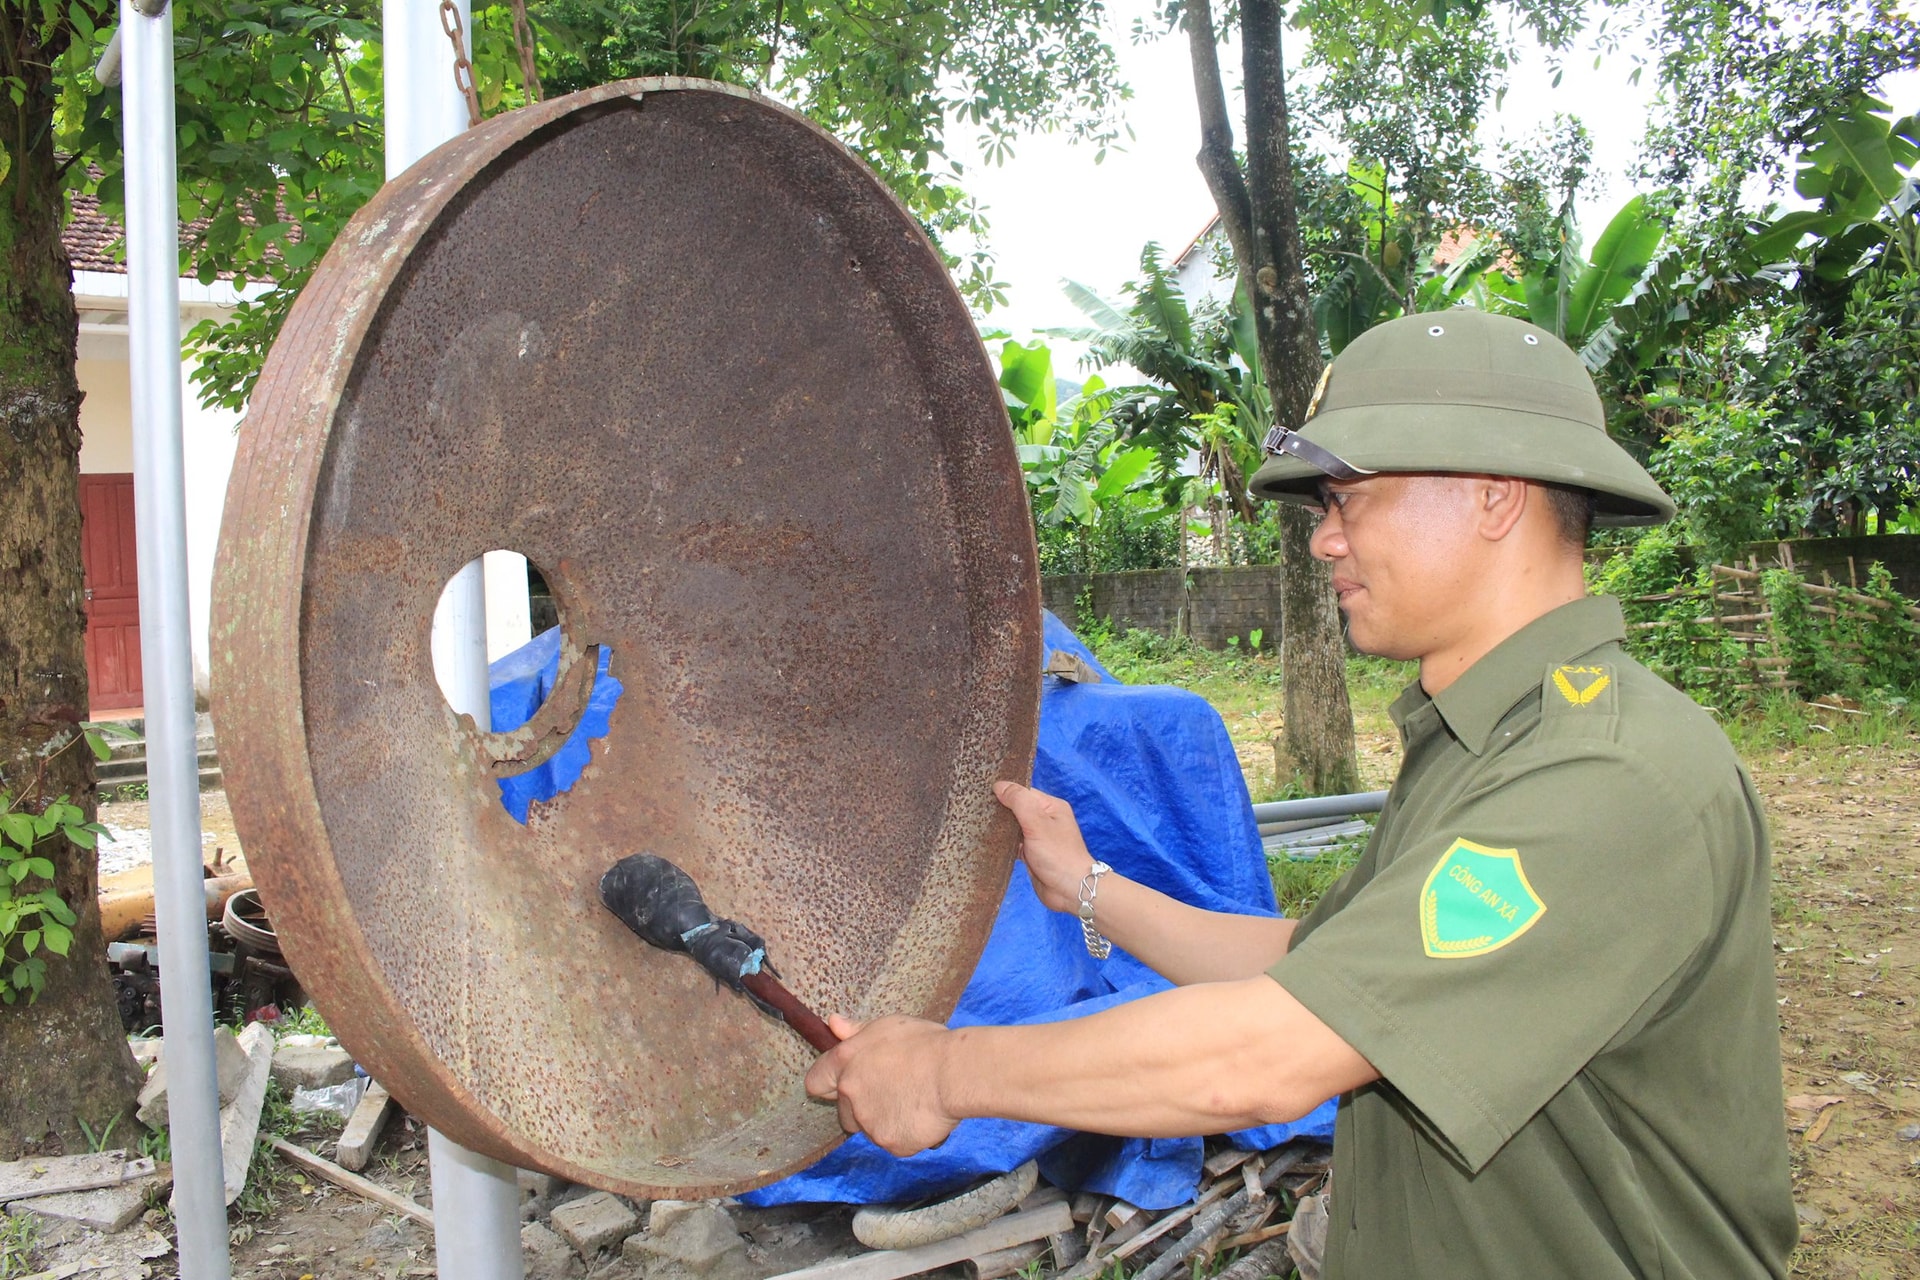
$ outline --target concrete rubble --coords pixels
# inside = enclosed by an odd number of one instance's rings
[[[216,1026],[214,1036],[216,1074],[220,1105],[225,1108],[238,1094],[248,1075],[249,1059],[230,1027]],[[150,1130],[159,1131],[168,1125],[167,1084],[167,1068],[162,1040],[144,1042],[151,1046],[153,1065],[138,1096],[136,1118]]]
[[[281,1040],[275,1050],[272,1065],[272,1079],[289,1095],[300,1088],[315,1089],[343,1083],[354,1075],[354,1064],[350,1055],[329,1037],[294,1035]]]

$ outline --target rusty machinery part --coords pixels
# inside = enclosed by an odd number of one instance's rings
[[[293,309],[254,392],[227,496],[212,604],[213,698],[235,823],[286,958],[348,1049],[410,1109],[467,1148],[634,1196],[698,1198],[756,1186],[812,1161],[841,1140],[834,1110],[805,1101],[808,1046],[681,958],[648,948],[598,903],[596,884],[614,855],[641,848],[674,860],[735,917],[752,921],[812,1008],[944,1018],[963,989],[1005,890],[1018,830],[989,785],[1029,775],[1038,714],[1039,589],[1025,491],[993,368],[935,250],[887,190],[836,141],[797,115],[741,90],[694,80],[651,80],[604,86],[501,115],[451,141],[384,188],[340,234]],[[553,592],[562,624],[561,673],[546,706],[523,731],[490,734],[452,712],[435,683],[428,642],[440,587],[464,564],[494,547],[525,552]],[[624,689],[581,780],[518,824],[496,788],[574,726],[592,691],[598,645]]]

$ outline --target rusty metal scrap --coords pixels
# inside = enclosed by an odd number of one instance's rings
[[[214,707],[235,823],[288,959],[344,1043],[409,1108],[462,1144],[516,1164],[633,1195],[695,1197],[738,1191],[809,1163],[840,1140],[833,1110],[803,1100],[807,1046],[689,965],[646,947],[597,904],[595,882],[615,857],[645,849],[685,866],[720,911],[755,921],[806,1001],[821,1009],[945,1016],[968,979],[1004,888],[1018,831],[989,793],[994,778],[1027,776],[1035,740],[1040,646],[1037,574],[1023,486],[993,370],[936,253],[891,195],[835,141],[793,113],[728,86],[660,79],[605,86],[497,117],[437,150],[382,191],[343,231],[292,311],[253,396],[227,499],[213,598]],[[533,727],[486,734],[448,708],[431,671],[430,622],[442,585],[467,560],[497,547],[525,552],[553,590],[565,632],[562,680]],[[625,689],[583,778],[521,826],[501,806],[495,779],[542,757],[586,703],[599,644]]]

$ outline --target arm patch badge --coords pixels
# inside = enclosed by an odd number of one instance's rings
[[[1457,838],[1429,875],[1420,895],[1420,928],[1425,955],[1433,958],[1456,959],[1485,955],[1511,943],[1535,924],[1548,908],[1529,883],[1516,850],[1492,848]]]

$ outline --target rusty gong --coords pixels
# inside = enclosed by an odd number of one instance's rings
[[[601,1187],[644,1196],[707,1196],[753,1187],[813,1161],[840,1139],[833,1111],[804,1100],[805,1044],[680,957],[649,950],[597,904],[596,880],[621,855],[652,851],[685,867],[715,910],[757,928],[794,991],[818,1010],[946,1016],[970,974],[1003,892],[1018,831],[989,792],[994,778],[1027,776],[1035,740],[1040,646],[1036,565],[1022,482],[993,370],[938,256],[894,198],[835,141],[796,114],[730,87],[694,81],[637,81],[598,88],[496,118],[447,144],[387,186],[343,231],[294,308],[256,389],[227,498],[213,601],[214,703],[235,823],[288,957],[347,1047],[412,1110],[468,1148]],[[542,713],[517,733],[487,734],[451,711],[434,680],[428,640],[440,588],[461,565],[493,547],[523,551],[551,585],[564,631],[561,678]],[[536,762],[572,729],[592,688],[596,645],[625,689],[579,783],[518,824],[501,805],[496,780]]]

